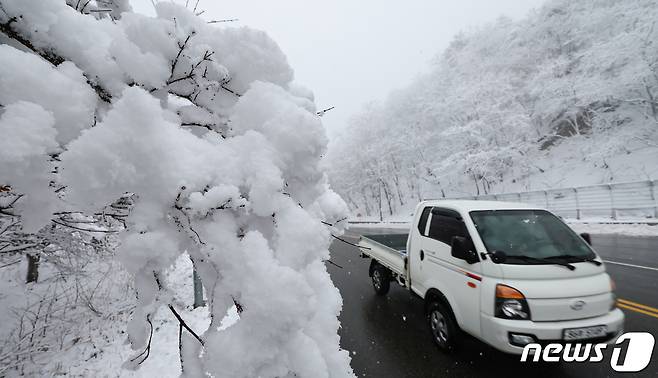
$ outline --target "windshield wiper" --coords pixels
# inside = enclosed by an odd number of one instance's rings
[[[548,260],[551,258],[538,258],[530,256],[524,255],[507,255],[507,258],[515,258],[526,261],[531,262],[546,263],[558,265],[566,267],[570,270],[575,270],[576,268],[575,266],[569,263],[560,261]]]
[[[589,258],[585,256],[567,255],[560,255],[558,256],[554,256],[548,257],[545,259],[567,259],[578,260],[573,262],[588,262],[598,266],[602,265],[602,263],[601,262],[596,260],[592,257]]]

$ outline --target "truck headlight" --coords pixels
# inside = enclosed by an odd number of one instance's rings
[[[527,320],[531,319],[529,307],[527,301],[521,292],[509,286],[498,284],[496,288],[495,310],[494,313],[497,318],[510,319]]]

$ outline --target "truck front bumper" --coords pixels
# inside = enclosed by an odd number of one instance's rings
[[[623,330],[624,315],[622,311],[616,308],[606,314],[591,318],[564,321],[548,322],[537,322],[522,320],[512,320],[496,318],[490,315],[481,314],[481,327],[483,340],[500,351],[513,354],[522,354],[523,346],[513,345],[510,341],[510,334],[527,335],[533,336],[538,344],[552,343],[565,343],[612,342]],[[595,340],[563,341],[563,333],[565,329],[586,327],[602,325],[607,326],[607,337]]]

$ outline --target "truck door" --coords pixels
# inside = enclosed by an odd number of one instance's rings
[[[431,216],[430,212],[432,208],[428,206],[423,209],[420,216],[416,227],[412,227],[410,231],[407,255],[407,259],[410,287],[415,293],[422,297],[423,297],[427,289],[424,285],[424,280],[422,272],[421,257],[424,259],[424,255],[421,256],[423,239],[427,234],[427,231],[429,227],[429,217]]]
[[[480,334],[480,285],[482,280],[480,263],[470,264],[464,260],[451,256],[451,244],[453,236],[460,236],[471,239],[459,212],[453,210],[434,207],[431,211],[427,236],[423,236],[421,246],[420,277],[426,289],[435,288],[441,291],[448,299],[459,324],[462,329],[472,334]]]

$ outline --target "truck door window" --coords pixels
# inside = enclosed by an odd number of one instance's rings
[[[459,219],[452,217],[433,213],[431,220],[428,237],[439,241],[448,245],[451,245],[452,241],[452,237],[457,236],[465,237],[470,239],[470,237],[463,222]]]
[[[418,229],[421,235],[425,235],[426,226],[429,214],[430,214],[431,208],[432,207],[425,207],[422,212],[419,221],[418,225]]]

